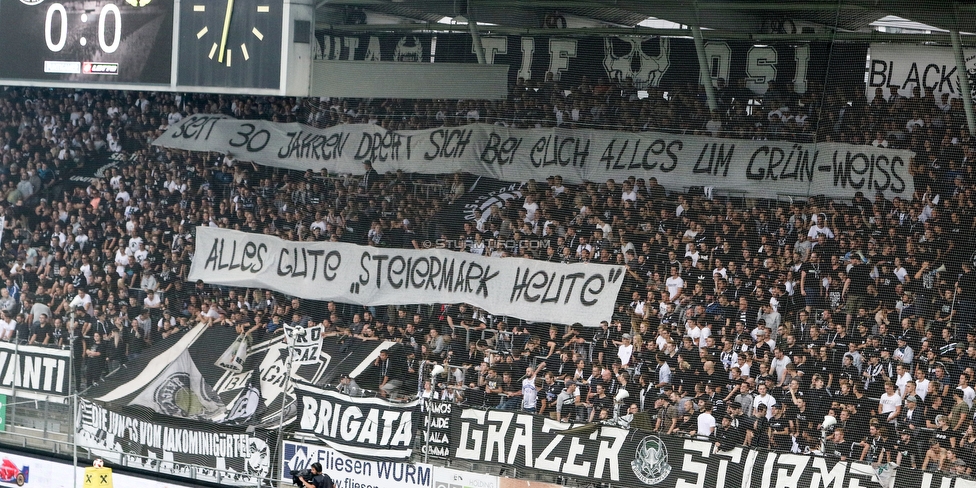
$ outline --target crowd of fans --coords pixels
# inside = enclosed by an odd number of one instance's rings
[[[641,99],[625,85],[563,87],[550,80],[539,86],[519,84],[508,101],[306,100],[129,92],[8,89],[0,95],[0,187],[4,188],[4,230],[0,255],[0,328],[3,340],[73,348],[78,389],[103,380],[105,373],[195,324],[234,328],[257,339],[282,332],[283,324],[324,325],[328,333],[355,339],[401,342],[404,357],[380,356],[370,378],[343,378],[344,389],[363,381],[384,394],[418,394],[474,406],[529,411],[571,422],[635,423],[665,433],[712,437],[719,449],[743,445],[966,473],[976,465],[973,399],[976,362],[976,273],[972,270],[974,206],[973,142],[962,126],[961,105],[919,92],[911,98],[877,96],[869,103],[856,92],[812,90],[802,97],[774,84],[762,105],[747,104],[743,92],[722,87],[719,111],[709,113],[696,90],[675,90]],[[520,196],[474,215],[474,220],[444,223],[445,208],[462,197],[470,185],[465,175],[450,175],[436,192],[417,191],[416,182],[430,183],[432,176],[378,172],[368,164],[354,177],[282,170],[235,159],[233,154],[180,152],[150,145],[170,125],[199,112],[324,126],[369,121],[394,130],[482,122],[521,126],[609,127],[624,130],[665,129],[732,137],[803,137],[915,149],[911,169],[917,192],[908,199],[878,194],[843,200],[820,196],[789,203],[749,199],[711,199],[660,185],[653,177],[565,186],[558,175],[524,183]],[[384,247],[422,248],[432,242],[448,242],[458,252],[565,262],[600,262],[626,265],[627,274],[614,314],[599,324],[528,323],[459,304],[419,304],[413,307],[364,307],[302,300],[266,290],[221,287],[185,281],[193,251],[193,229],[202,224],[307,241],[337,241]],[[447,374],[432,382],[422,381],[432,364],[444,364]]]

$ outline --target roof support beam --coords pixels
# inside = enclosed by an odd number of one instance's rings
[[[951,42],[949,34],[896,34],[873,31],[869,32],[842,32],[815,34],[756,34],[711,30],[701,30],[703,39],[732,40],[746,40],[760,42],[781,42],[840,41],[920,43],[931,43],[949,46]],[[690,29],[623,28],[610,28],[554,29],[495,26],[479,26],[482,34],[561,36],[565,37],[580,36],[641,36],[694,37]],[[468,26],[428,22],[403,25],[340,25],[324,23],[318,23],[315,28],[348,32],[394,32],[398,33],[421,32],[468,33]],[[970,45],[976,37],[961,33],[963,45]]]
[[[711,79],[711,75],[704,48],[704,42],[701,30],[699,24],[699,13],[698,4],[696,0],[695,5],[695,22],[691,25],[699,66],[699,75],[705,90],[708,105],[710,112],[715,112],[718,108],[715,91]]]
[[[468,26],[472,40],[472,45],[474,49],[478,63],[484,65],[486,62],[485,54],[480,35],[478,31],[477,24],[469,10],[468,21]]]
[[[967,74],[966,64],[958,29],[954,28],[950,33],[957,70],[964,110],[970,135],[976,134],[976,115],[974,115],[974,111],[971,88]]]

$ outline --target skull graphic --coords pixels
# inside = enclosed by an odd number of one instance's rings
[[[663,38],[628,36],[605,38],[605,54],[603,64],[610,80],[620,82],[631,78],[636,89],[645,89],[658,86],[670,63],[669,58],[670,51],[669,39]],[[651,55],[648,51],[653,49],[655,39],[659,47],[658,55]]]
[[[394,53],[394,61],[403,62],[422,62],[424,55],[424,48],[420,39],[415,36],[404,36],[397,43]]]

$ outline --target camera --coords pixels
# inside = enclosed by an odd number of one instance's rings
[[[305,480],[310,482],[312,480],[313,476],[309,469],[304,469],[302,470],[291,470],[290,473],[293,479],[293,483],[296,485],[303,485],[299,479],[300,478],[304,478]]]

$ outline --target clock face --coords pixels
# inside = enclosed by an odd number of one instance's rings
[[[279,89],[282,39],[283,0],[182,0],[179,33],[179,85],[217,87],[221,86],[272,89]]]
[[[107,83],[141,83],[167,85],[171,82],[174,0],[78,0],[42,1],[0,0],[0,77],[11,79]]]

